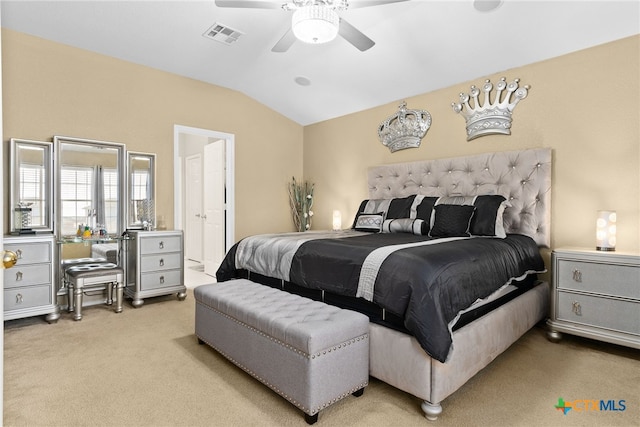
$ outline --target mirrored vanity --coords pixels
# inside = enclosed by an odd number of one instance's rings
[[[125,295],[131,299],[134,307],[142,306],[143,298],[176,293],[180,300],[185,298],[182,231],[156,231],[155,194],[156,154],[128,151],[124,144],[54,135],[52,142],[11,139],[9,187],[10,191],[9,236],[5,236],[5,248],[15,254],[17,261],[14,267],[4,271],[4,320],[44,314],[48,322],[55,322],[69,306],[68,290],[64,278],[64,265],[87,260],[117,264],[124,272]],[[85,293],[81,306],[101,304],[108,300],[106,286],[104,291]]]

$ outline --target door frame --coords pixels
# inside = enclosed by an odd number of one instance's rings
[[[183,205],[183,199],[182,190],[183,178],[182,164],[180,154],[180,134],[186,134],[204,136],[208,138],[225,141],[225,170],[226,193],[225,216],[225,251],[228,251],[235,242],[235,182],[234,178],[235,174],[235,135],[227,133],[205,129],[179,125],[174,125],[174,228],[184,228],[182,211]]]

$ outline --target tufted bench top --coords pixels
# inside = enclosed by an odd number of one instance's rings
[[[91,263],[68,267],[64,272],[69,276],[75,278],[82,278],[97,277],[112,273],[123,273],[123,269],[112,263],[102,262],[104,263]]]
[[[271,337],[283,342],[308,355],[312,355],[337,344],[343,343],[367,333],[369,320],[365,315],[326,304],[243,279],[238,279],[220,283],[198,286],[194,291],[195,300],[206,305]]]

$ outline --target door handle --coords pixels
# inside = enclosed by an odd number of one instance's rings
[[[199,214],[195,214],[196,217],[199,218],[202,216]]]
[[[8,250],[4,250],[3,257],[3,265],[5,269],[11,268],[12,267],[16,264],[18,259],[18,255],[14,252]]]
[[[206,219],[207,218],[206,214],[202,215],[201,216],[202,219]]]

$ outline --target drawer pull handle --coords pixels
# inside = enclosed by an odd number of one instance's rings
[[[164,266],[164,259],[160,259],[159,262],[159,266]]]
[[[160,284],[164,284],[165,280],[164,276],[160,276]]]
[[[19,304],[23,303],[23,298],[22,294],[18,293],[17,295],[16,293],[16,304]]]
[[[17,249],[15,253],[16,253],[18,259],[22,259],[22,251],[21,249]]]
[[[572,312],[578,316],[580,316],[582,315],[581,310],[581,305],[579,302],[575,301],[572,304]]]
[[[572,276],[574,281],[577,282],[582,282],[582,273],[580,270],[576,269],[575,268],[572,272]]]
[[[16,274],[16,281],[22,281],[23,277],[23,273],[21,271],[17,271]]]
[[[161,241],[159,243],[159,249],[164,249],[164,243],[165,242]]]

